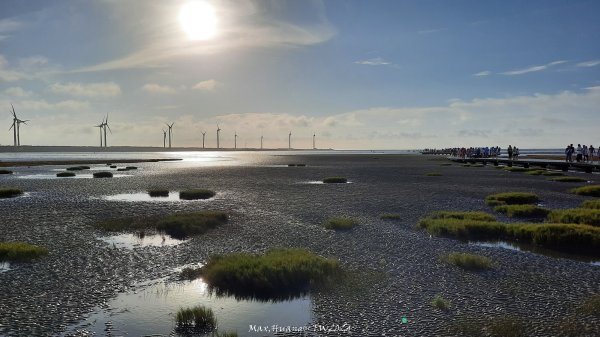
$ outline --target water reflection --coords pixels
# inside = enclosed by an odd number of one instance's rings
[[[107,243],[111,246],[118,248],[122,248],[131,249],[139,247],[158,246],[156,247],[167,246],[174,246],[186,242],[183,240],[175,239],[165,234],[146,234],[143,232],[138,233],[128,233],[105,237],[99,237],[99,239]]]
[[[567,253],[549,249],[534,245],[513,242],[497,241],[491,242],[469,241],[468,243],[472,245],[487,247],[507,249],[509,250],[523,252],[528,252],[558,258],[565,258],[589,263],[593,265],[600,266],[600,256],[589,256]]]
[[[130,193],[126,193],[114,195],[106,196],[102,198],[110,201],[120,201],[137,202],[141,201],[152,202],[161,202],[168,201],[172,202],[177,201],[183,201],[179,197],[179,191],[171,191],[168,196],[164,197],[152,197],[146,192]]]

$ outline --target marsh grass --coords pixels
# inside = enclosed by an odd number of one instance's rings
[[[86,165],[83,165],[79,166],[82,170],[88,170],[92,167]]]
[[[71,177],[76,176],[76,174],[72,172],[60,172],[55,175],[58,177]]]
[[[196,307],[182,308],[177,311],[175,320],[176,322],[176,330],[181,332],[194,331],[204,333],[212,331],[217,328],[217,321],[213,312],[210,308],[203,306],[194,306]]]
[[[449,309],[450,302],[442,297],[439,293],[438,295],[435,296],[431,302],[431,305],[435,308],[440,310],[445,311]]]
[[[179,239],[184,239],[189,236],[193,236],[203,234],[209,230],[217,227],[227,222],[228,218],[225,213],[217,211],[202,211],[204,212],[180,213],[161,218],[156,222],[156,227],[159,231],[163,231],[172,237]]]
[[[323,183],[347,183],[347,178],[341,177],[327,177],[323,179]]]
[[[496,221],[496,218],[492,215],[488,213],[479,211],[437,211],[432,214],[429,218],[434,219],[456,219],[465,220],[486,221]]]
[[[598,317],[600,317],[600,294],[596,294],[586,299],[578,308],[579,311],[585,314],[592,315]]]
[[[494,207],[494,211],[504,213],[509,217],[543,217],[547,216],[550,211],[546,209],[536,206],[537,205],[525,204],[521,205],[517,204],[518,205],[501,205]]]
[[[16,197],[23,194],[23,191],[19,189],[15,188],[10,188],[0,187],[0,199],[3,198],[11,198]]]
[[[0,169],[0,174],[13,174],[13,171],[10,170]]]
[[[441,164],[439,165],[441,166],[452,166],[452,163],[443,163]]]
[[[548,176],[564,176],[564,174],[560,172],[552,171],[549,171],[545,172],[541,175]]]
[[[571,192],[580,195],[592,196],[596,197],[600,197],[600,185],[591,185],[587,186],[584,186],[572,189],[571,188]]]
[[[69,167],[65,170],[70,171],[80,171],[84,169],[80,166],[76,166],[74,167]]]
[[[108,167],[113,168],[117,168],[117,166],[115,165],[111,165]],[[108,163],[107,165],[109,165]]]
[[[385,213],[387,214],[382,214],[380,215],[380,219],[389,220],[397,220],[401,219],[401,215],[396,213]]]
[[[490,320],[486,327],[486,329],[490,337],[527,337],[532,336],[527,333],[527,325],[521,319],[514,317],[497,317]]]
[[[333,218],[327,219],[324,224],[324,227],[328,229],[339,230],[349,230],[358,225],[358,221],[354,219],[350,218],[335,217]]]
[[[154,188],[155,189],[150,189],[147,191],[150,196],[153,197],[168,197],[169,195],[169,191],[168,189],[164,189]]]
[[[564,176],[562,177],[557,177],[549,179],[552,181],[559,182],[573,183],[580,182],[587,182],[587,179],[582,178],[578,177],[568,176]]]
[[[595,209],[600,209],[600,200],[585,200],[581,205],[582,208]]]
[[[185,267],[179,274],[179,278],[182,280],[194,280],[198,278],[202,275],[202,270],[203,269],[199,268]]]
[[[466,167],[468,167],[481,168],[485,166],[482,164],[464,164],[461,166]]]
[[[0,242],[0,261],[29,261],[38,257],[43,256],[48,254],[48,250],[46,248],[22,242]]]
[[[511,172],[524,172],[533,171],[533,170],[529,168],[519,167],[511,166],[513,167],[505,167],[502,169]]]
[[[189,200],[208,199],[213,197],[217,194],[214,191],[205,189],[187,189],[189,190],[184,190],[179,192],[179,198],[185,200]]]
[[[550,222],[572,224],[584,224],[594,226],[600,226],[600,209],[586,208],[576,208],[572,209],[562,209],[552,210],[548,215],[548,219]]]
[[[532,175],[541,175],[545,173],[545,170],[539,169],[534,169],[536,170],[532,170],[525,172],[525,174]]]
[[[439,172],[430,172],[425,174],[427,175],[425,176],[443,176],[443,174]]]
[[[318,256],[304,249],[294,248],[292,249],[273,249],[262,255],[256,255],[241,253],[236,253],[220,256],[213,256],[201,270],[203,279],[218,293],[232,295],[243,298],[274,299],[291,298],[308,292],[312,287],[322,283],[327,283],[340,269],[338,261]]]
[[[128,170],[136,170],[139,168],[135,166],[126,166],[125,169]]]
[[[110,172],[103,171],[101,172],[97,172],[93,173],[93,177],[96,178],[112,178],[113,176],[114,175]]]
[[[493,267],[493,261],[489,258],[485,256],[467,253],[452,252],[448,254],[441,257],[441,261],[449,264],[454,265],[466,270],[477,271],[492,269]]]
[[[486,204],[490,206],[506,205],[523,204],[531,204],[539,202],[539,198],[536,194],[527,192],[504,192],[502,193],[488,195],[485,199]]]

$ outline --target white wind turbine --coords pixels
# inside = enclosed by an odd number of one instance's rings
[[[164,123],[167,125],[168,129],[168,133],[169,137],[168,136],[169,142],[169,148],[171,148],[172,142],[172,128],[174,124],[174,122],[169,125],[170,124]]]
[[[263,136],[261,135],[260,146],[261,151],[263,148]]]
[[[202,147],[204,150],[205,146],[205,139],[206,131],[203,131],[201,132],[203,137]]]
[[[288,149],[291,149],[291,138],[292,134],[290,130],[288,137]]]
[[[106,134],[107,127],[110,132],[112,135],[112,130],[111,130],[109,125],[108,124],[108,115],[107,113],[106,118],[102,125],[103,125],[104,135],[104,147],[107,147],[107,132]]]
[[[99,128],[100,138],[100,147],[104,146],[103,145],[103,141],[102,137],[104,125],[104,120],[98,125],[97,125],[93,127],[97,127]]]
[[[163,148],[166,148],[166,143],[167,131],[163,129],[162,128],[163,136]]]
[[[234,131],[234,149],[237,149],[237,140],[238,136],[236,131]]]
[[[217,125],[217,149],[219,149],[220,148],[219,137],[221,129],[220,128],[218,124]]]

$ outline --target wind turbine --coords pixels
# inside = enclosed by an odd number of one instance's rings
[[[100,132],[100,147],[104,146],[103,145],[102,134],[104,125],[104,121],[100,124],[93,127],[98,127]]]
[[[174,124],[174,122],[170,125],[166,123],[165,124],[167,125],[168,129],[169,138],[168,136],[169,142],[169,148],[171,148],[172,136],[172,128]]]
[[[313,150],[316,149],[316,146],[315,143],[316,145],[315,140],[316,134],[313,134]]]
[[[260,149],[262,150],[263,148],[263,136],[261,135]]]
[[[288,137],[288,149],[291,149],[291,136],[292,134],[290,130]]]
[[[8,130],[13,129],[14,139],[14,146],[20,146],[20,125],[21,123],[26,124],[27,121],[30,121],[28,120],[20,120],[16,115],[16,113],[13,105],[11,104],[12,111],[11,111],[13,115],[13,122],[10,128]]]
[[[238,136],[235,130],[234,133],[234,149],[237,149],[237,138]]]
[[[206,131],[203,131],[201,132],[203,136],[203,141],[202,145],[203,144],[202,148],[204,149],[205,147],[205,139]]]
[[[104,138],[104,147],[107,147],[107,132],[106,134],[107,127],[110,132],[112,135],[112,130],[111,130],[109,125],[108,124],[108,115],[107,113],[105,121],[103,122]]]
[[[166,141],[167,131],[163,129],[162,128],[163,134],[163,148],[166,148]]]
[[[219,135],[221,130],[218,124],[217,125],[217,149],[221,148],[220,147],[219,139]]]

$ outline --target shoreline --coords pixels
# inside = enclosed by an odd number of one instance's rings
[[[256,152],[265,151],[333,151],[334,149],[322,149],[294,148],[290,149],[286,148],[240,148],[236,149],[232,148],[213,148],[191,147],[174,147],[170,148],[142,146],[112,146],[108,147],[90,146],[16,146],[0,145],[0,153],[13,153],[48,152],[99,152],[104,153],[109,152],[176,152],[199,151],[258,151]]]

